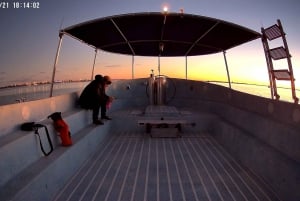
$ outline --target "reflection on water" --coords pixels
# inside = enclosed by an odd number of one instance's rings
[[[29,101],[36,100],[49,97],[50,93],[50,84],[41,84],[43,85],[26,86],[0,89],[0,105],[4,105],[16,103],[25,101]],[[239,84],[233,83],[231,85],[233,90],[241,91],[247,93],[252,94],[263,97],[270,98],[270,87],[261,85]],[[81,91],[89,82],[72,82],[70,83],[57,83],[54,85],[53,96],[55,96],[77,91]],[[279,88],[278,91],[280,95],[280,100],[285,101],[294,102],[291,94],[291,90],[286,88]],[[228,83],[214,83],[224,86],[228,87]],[[299,90],[295,93],[299,94]]]

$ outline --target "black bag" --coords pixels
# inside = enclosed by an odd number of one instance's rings
[[[21,130],[26,131],[34,131],[34,128],[35,122],[26,122],[28,123],[23,123],[21,126]]]
[[[38,136],[41,149],[41,150],[45,156],[47,156],[53,151],[53,147],[52,143],[48,130],[46,126],[41,124],[37,124],[34,122],[26,122],[28,123],[23,123],[21,126],[21,130],[26,131],[34,131],[37,136]],[[48,152],[46,152],[43,146],[39,132],[38,133],[39,128],[41,128],[44,127],[47,137],[48,142],[50,147],[50,151]]]

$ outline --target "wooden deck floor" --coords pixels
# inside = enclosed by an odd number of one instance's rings
[[[275,201],[279,200],[269,187],[259,178],[242,166],[225,151],[209,134],[201,133],[184,134],[182,138],[150,138],[146,133],[120,131],[112,134],[100,144],[97,152],[90,158],[85,163],[77,173],[61,191],[54,200],[59,201],[81,200],[122,201],[178,201],[222,201],[263,200]]]

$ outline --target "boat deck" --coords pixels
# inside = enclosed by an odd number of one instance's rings
[[[226,201],[233,200],[237,201],[246,200],[268,200],[272,201],[279,200],[271,189],[259,177],[255,175],[249,170],[241,165],[224,150],[208,133],[194,132],[186,133],[180,138],[152,138],[144,132],[130,131],[123,130],[112,133],[100,143],[97,150],[83,165],[56,197],[54,201],[87,200],[118,201],[124,200],[129,201],[137,200],[160,201],[174,200],[187,201],[195,201],[199,200],[204,201],[216,201],[221,200]]]

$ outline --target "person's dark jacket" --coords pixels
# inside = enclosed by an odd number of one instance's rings
[[[81,94],[79,98],[79,103],[82,108],[87,109],[92,109],[99,106],[101,103],[101,99],[103,98],[102,91],[104,91],[100,88],[102,88],[101,82],[97,81],[98,80],[94,80],[88,84],[84,89]]]

